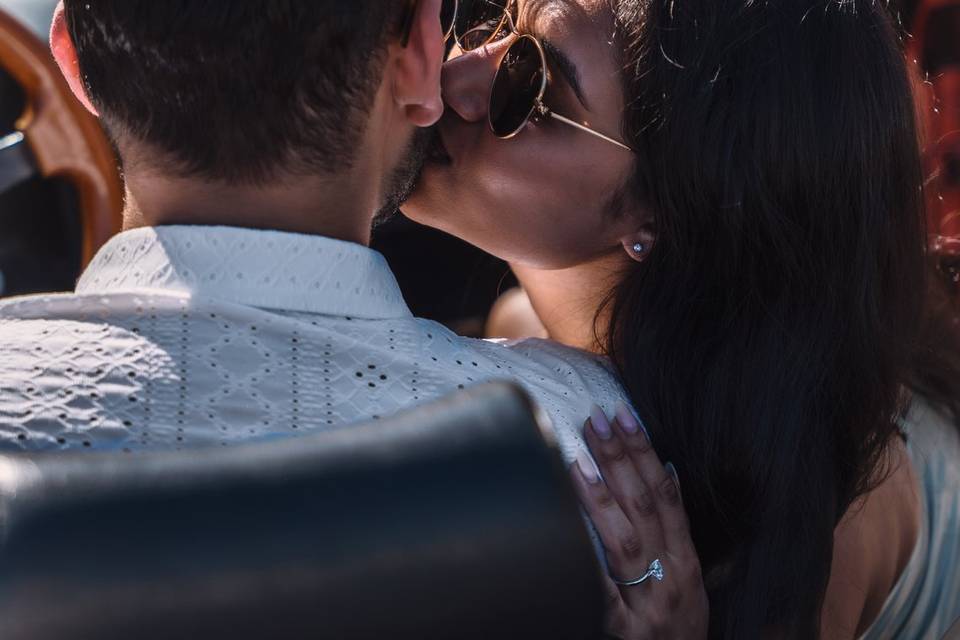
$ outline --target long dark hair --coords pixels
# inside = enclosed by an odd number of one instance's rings
[[[613,0],[624,64],[625,138],[639,152],[631,195],[654,214],[658,240],[647,260],[625,275],[609,302],[606,346],[661,455],[677,465],[711,601],[711,637],[757,638],[771,631],[784,638],[818,638],[821,608],[830,573],[834,529],[855,499],[876,486],[888,473],[887,452],[908,399],[904,389],[919,351],[925,287],[922,179],[915,114],[906,66],[885,4],[872,0]]]

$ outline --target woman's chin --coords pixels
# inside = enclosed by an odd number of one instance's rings
[[[415,222],[429,226],[435,226],[436,218],[436,210],[438,207],[434,204],[436,201],[431,192],[430,187],[425,184],[428,171],[425,169],[420,181],[408,199],[401,205],[400,210],[404,216]]]
[[[450,207],[447,204],[452,200],[444,194],[450,193],[449,186],[450,174],[449,165],[428,161],[423,167],[418,183],[409,197],[401,207],[401,212],[410,219],[429,226],[438,226],[437,222],[443,220],[448,217]]]

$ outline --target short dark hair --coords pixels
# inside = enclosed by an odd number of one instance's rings
[[[380,82],[388,38],[399,35],[406,1],[396,0],[64,0],[67,26],[75,43],[84,84],[109,133],[117,142],[128,136],[158,155],[157,164],[179,175],[233,183],[256,183],[268,180],[282,171],[302,175],[320,172],[333,173],[349,167]]]

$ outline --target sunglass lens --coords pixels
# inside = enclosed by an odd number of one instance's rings
[[[455,30],[457,40],[463,50],[469,51],[477,48],[496,38],[506,25],[506,18],[507,6],[511,0],[461,0],[457,16]]]
[[[511,45],[500,66],[494,81],[490,97],[489,118],[493,132],[499,137],[508,137],[517,133],[525,124],[533,112],[543,89],[545,71],[541,52],[535,40],[527,36],[523,36]]]

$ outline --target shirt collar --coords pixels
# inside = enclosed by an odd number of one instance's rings
[[[192,226],[168,226],[136,229],[119,234],[103,247],[80,278],[77,288],[78,294],[104,294],[141,289],[161,289],[261,308],[371,319],[412,317],[395,278],[382,254],[363,246],[319,236],[229,227]]]

